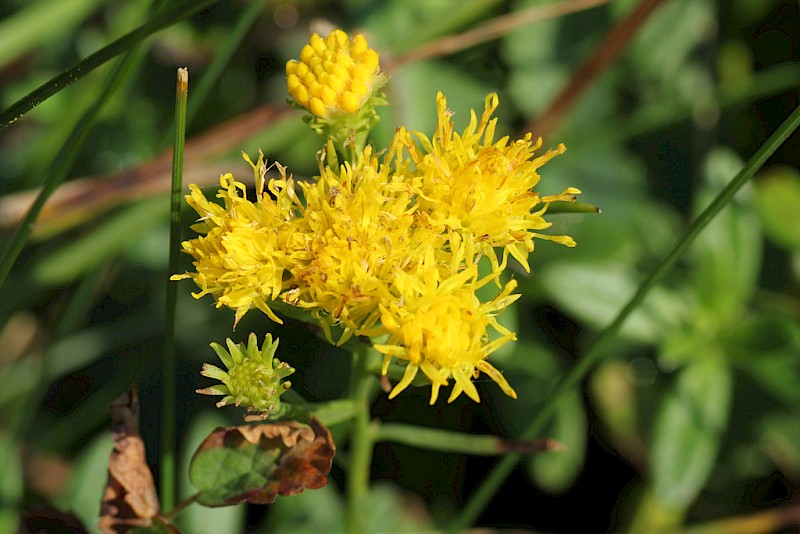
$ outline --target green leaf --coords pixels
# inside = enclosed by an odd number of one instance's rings
[[[222,532],[240,532],[245,524],[245,515],[246,511],[244,506],[236,506],[213,508],[193,505],[186,508],[176,520],[177,525],[185,532],[193,534],[218,534]],[[219,411],[200,413],[191,423],[187,433],[182,440],[183,444],[181,457],[184,461],[179,472],[182,477],[181,486],[184,499],[191,491],[189,478],[190,460],[192,454],[207,435],[217,427],[225,424],[225,419]]]
[[[800,473],[800,450],[797,445],[800,441],[800,415],[796,413],[784,413],[772,415],[766,418],[762,425],[760,439],[760,449],[766,452],[782,473]]]
[[[555,414],[554,419],[546,432],[547,437],[556,440],[562,447],[555,451],[537,454],[529,459],[529,471],[537,485],[546,492],[552,494],[564,493],[571,486],[579,474],[584,465],[588,436],[588,424],[585,409],[578,390],[571,394],[566,396],[560,401]]]
[[[345,508],[344,503],[335,488],[329,486],[312,492],[306,492],[291,499],[278,499],[270,508],[263,531],[273,534],[318,534],[322,532],[346,532],[346,526],[344,512]]]
[[[59,499],[55,503],[60,509],[73,511],[86,525],[95,525],[98,519],[99,505],[102,499],[108,475],[109,451],[113,449],[113,443],[110,433],[103,433],[96,437],[89,443],[84,442],[75,461],[75,466],[67,486]]]
[[[303,534],[342,533],[347,531],[344,513],[345,505],[336,489],[329,486],[313,492],[307,492],[290,499],[278,499],[270,508],[263,531],[272,534]],[[432,532],[427,515],[415,512],[417,503],[409,501],[410,497],[409,493],[390,485],[378,483],[371,486],[367,501],[369,520],[368,532],[395,533]]]
[[[637,33],[636,37],[631,45],[629,56],[633,66],[632,72],[648,78],[657,78],[665,84],[674,84],[677,77],[686,72],[686,66],[694,49],[703,43],[716,23],[717,7],[711,0],[675,0],[662,6]]]
[[[792,167],[784,167],[770,171],[755,183],[755,197],[757,210],[767,236],[776,243],[791,250],[800,250],[800,224],[796,224],[800,219],[800,171]]]
[[[685,367],[680,373],[670,392],[666,395],[655,423],[653,434],[651,456],[653,498],[665,507],[675,510],[685,510],[696,498],[705,485],[716,461],[721,440],[726,430],[731,400],[732,384],[730,368],[725,360],[714,353],[714,347],[707,347],[703,356]]]
[[[540,273],[539,281],[557,303],[574,316],[587,322],[598,329],[606,326],[635,291],[638,276],[627,264],[614,262],[574,264],[558,262],[550,265]],[[637,341],[655,341],[675,330],[686,313],[686,303],[675,294],[656,287],[645,300],[631,315],[622,328],[620,334],[626,338]]]
[[[23,5],[24,7],[0,23],[0,68],[21,57],[43,43],[52,42],[60,36],[69,33],[100,4],[101,0],[47,0]]]
[[[749,190],[745,189],[718,215],[698,237],[691,250],[695,263],[695,284],[698,296],[708,319],[718,324],[737,319],[743,308],[749,301],[756,286],[761,258],[761,235],[757,218],[745,203]],[[731,150],[719,148],[710,153],[706,161],[704,173],[707,186],[698,196],[698,207],[703,208],[743,166],[741,161]]]
[[[551,494],[563,492],[571,486],[584,464],[588,434],[586,413],[578,387],[562,399],[557,408],[553,422],[536,436],[548,440],[554,440],[556,446],[549,444],[550,452],[546,452],[547,443],[540,442],[539,452],[529,458],[527,469],[537,486]],[[552,352],[532,343],[523,341],[514,344],[514,350],[502,365],[505,375],[518,394],[518,400],[510,399],[497,392],[492,392],[492,402],[497,408],[497,415],[506,433],[517,437],[529,423],[532,415],[539,411],[543,403],[548,401],[549,389],[563,373],[563,364]]]
[[[356,410],[354,402],[350,399],[339,399],[321,403],[314,405],[311,409],[316,417],[326,425],[330,427],[350,420],[354,417]]]
[[[158,197],[139,202],[104,221],[82,238],[70,242],[40,261],[34,269],[34,279],[45,284],[61,284],[69,282],[111,257],[149,231],[155,226],[165,222],[169,211],[169,204],[166,198]]]
[[[375,8],[363,23],[379,41],[373,45],[391,50],[395,54],[407,52],[433,39],[458,30],[501,2],[496,0],[396,0],[392,1],[374,3]]]
[[[0,531],[14,532],[18,524],[18,507],[24,492],[23,463],[19,444],[14,438],[12,432],[6,431],[0,434],[0,465],[4,465],[4,474],[0,482],[0,497],[3,501],[0,505]]]
[[[793,320],[770,315],[760,315],[748,321],[738,325],[729,338],[725,340],[726,351],[733,356],[733,362],[761,384],[766,392],[780,400],[800,406],[800,389],[797,385],[800,381],[800,326]]]

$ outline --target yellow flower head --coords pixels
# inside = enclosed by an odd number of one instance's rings
[[[424,151],[419,150],[409,133],[401,129],[397,134],[398,142],[406,147],[416,167],[415,191],[422,200],[419,210],[427,216],[426,222],[443,232],[452,231],[475,243],[490,257],[496,270],[502,270],[493,247],[504,247],[503,266],[509,253],[529,271],[528,254],[534,250],[533,238],[547,239],[572,247],[576,243],[568,236],[552,236],[537,232],[552,225],[543,218],[548,203],[556,201],[574,201],[579,189],[571,187],[554,196],[543,196],[531,190],[539,183],[538,168],[567,149],[562,145],[535,158],[533,153],[541,147],[541,138],[534,144],[530,134],[513,141],[507,136],[494,140],[497,118],[490,118],[498,105],[497,94],[488,94],[480,121],[473,111],[468,126],[462,134],[454,133],[454,126],[443,95],[437,95],[438,125],[432,140],[420,133],[415,133]]]
[[[421,241],[431,236],[430,232],[414,227],[415,219],[410,204],[410,192],[392,190],[390,167],[381,164],[368,145],[354,166],[348,162],[336,169],[324,165],[316,182],[301,184],[306,205],[303,218],[304,249],[308,252],[305,261],[297,262],[291,271],[293,289],[283,297],[288,303],[312,310],[331,339],[330,326],[339,325],[345,329],[340,344],[359,330],[372,327],[380,318],[378,304],[392,298],[390,287],[396,272],[414,264],[418,249],[429,246]]]
[[[394,286],[400,297],[381,305],[381,328],[373,333],[389,333],[386,343],[375,345],[376,350],[384,354],[383,374],[387,373],[392,357],[407,361],[404,376],[388,396],[393,398],[407,387],[421,369],[432,385],[430,404],[435,404],[440,386],[447,385],[451,376],[455,382],[448,403],[464,392],[476,402],[481,401],[472,380],[483,371],[510,396],[516,399],[516,394],[499,371],[485,359],[502,345],[517,338],[514,334],[498,323],[494,316],[520,296],[511,294],[517,283],[510,281],[498,296],[489,303],[481,303],[475,295],[475,290],[495,275],[477,281],[477,266],[473,265],[457,274],[441,268],[434,256],[434,252],[429,249],[423,262],[415,272],[398,274]],[[489,341],[488,326],[501,334],[499,338]]]
[[[351,39],[343,30],[335,29],[325,39],[315,33],[311,36],[309,44],[305,45],[298,60],[287,61],[286,70],[288,91],[297,104],[305,108],[317,117],[326,118],[338,115],[357,113],[372,94],[380,79],[378,52],[369,47],[363,35],[357,34]]]
[[[202,291],[192,294],[198,299],[207,294],[214,296],[217,308],[225,306],[235,310],[235,324],[254,306],[279,323],[283,322],[270,308],[267,302],[278,297],[284,287],[284,273],[292,261],[292,250],[301,245],[293,228],[293,222],[296,216],[294,186],[293,180],[286,178],[284,169],[279,167],[281,179],[269,181],[269,195],[264,192],[266,167],[261,158],[254,168],[258,186],[256,203],[246,199],[246,186],[228,174],[222,176],[217,197],[223,200],[222,206],[208,200],[197,185],[190,185],[190,194],[186,196],[187,203],[199,214],[201,220],[191,228],[204,235],[182,242],[183,250],[194,258],[195,272],[173,275],[171,280],[192,279]]]

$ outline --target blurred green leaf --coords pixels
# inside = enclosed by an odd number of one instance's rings
[[[763,175],[755,184],[755,194],[756,206],[766,234],[774,242],[791,250],[800,250],[800,192],[800,171],[792,166],[772,169]]]
[[[552,422],[546,433],[547,438],[554,439],[562,445],[564,449],[551,452],[545,452],[532,456],[528,461],[529,471],[533,479],[539,487],[549,494],[559,494],[565,492],[572,485],[584,466],[588,436],[588,425],[586,412],[580,395],[577,391],[564,397],[560,402]]]
[[[706,353],[698,354],[696,360],[681,370],[671,390],[665,397],[653,430],[651,457],[652,479],[651,483],[653,498],[666,508],[676,510],[685,510],[697,497],[705,485],[717,458],[721,440],[726,430],[731,400],[732,382],[730,369],[726,361],[716,353],[714,347],[707,347]]]
[[[14,437],[12,432],[4,429],[0,435],[0,465],[4,465],[4,472],[0,480],[0,532],[15,532],[19,522],[17,507],[22,499],[24,491],[23,468],[22,456],[20,452],[19,444]]]
[[[279,499],[271,506],[264,531],[273,534],[312,534],[345,532],[344,504],[339,494],[335,488],[329,486],[312,492],[307,492],[288,499]],[[385,484],[377,483],[371,489],[368,497],[369,521],[369,532],[405,534],[415,532],[426,532],[431,528],[430,521],[422,511],[422,503],[415,502],[412,496],[398,488]]]
[[[706,319],[720,324],[737,319],[756,287],[761,259],[761,244],[760,227],[754,214],[744,203],[749,190],[745,188],[707,227],[692,246],[692,257],[695,262],[695,282],[696,292],[706,311]],[[741,161],[730,149],[720,148],[710,153],[705,163],[704,170],[707,187],[697,195],[697,208],[703,208],[743,166]]]
[[[340,495],[335,488],[329,486],[315,491],[305,492],[290,499],[278,499],[270,508],[264,531],[273,534],[318,534],[322,532],[345,532],[344,504]]]
[[[125,247],[135,242],[155,226],[166,222],[169,211],[169,199],[160,196],[138,202],[102,222],[98,226],[85,236],[69,243],[40,261],[34,269],[34,277],[39,282],[52,285],[67,283],[113,256]]]
[[[736,365],[744,370],[763,386],[764,390],[773,396],[800,407],[800,342],[800,326],[795,321],[777,316],[763,314],[737,325],[725,343],[726,347]]]
[[[75,461],[75,468],[71,475],[68,486],[56,503],[61,509],[73,511],[94,533],[99,517],[100,505],[108,477],[109,454],[113,447],[113,443],[110,432],[103,432],[87,443],[84,443]]]
[[[760,436],[759,440],[761,447],[773,461],[780,471],[793,479],[800,475],[800,449],[797,445],[800,441],[800,412],[774,414],[765,418],[761,425]]]
[[[526,116],[533,116],[540,113],[552,102],[568,81],[574,64],[583,59],[602,36],[602,29],[606,24],[605,9],[601,7],[559,18],[544,20],[511,32],[502,39],[501,53],[510,70],[508,82],[509,95],[516,106]],[[514,2],[515,9],[524,9],[542,4],[542,0],[525,0]],[[595,111],[607,109],[610,101],[604,98]],[[585,110],[582,102],[577,105]]]
[[[36,47],[52,41],[61,35],[68,34],[102,2],[102,0],[43,0],[38,2],[28,4],[11,16],[0,22],[0,69],[17,59],[29,53]]]
[[[633,72],[642,77],[659,79],[665,84],[674,85],[676,79],[682,72],[693,50],[708,39],[709,33],[716,24],[716,3],[710,0],[673,0],[662,5],[638,32],[630,48],[629,56],[633,66]]]
[[[635,291],[639,276],[628,265],[621,262],[592,263],[571,265],[559,263],[550,264],[539,276],[540,282],[554,300],[572,315],[587,322],[596,328],[601,328],[610,322]],[[657,287],[648,296],[642,305],[633,312],[621,329],[620,335],[630,340],[655,342],[679,326],[687,312],[687,302],[674,293]]]
[[[518,393],[518,399],[512,399],[492,390],[492,404],[498,408],[497,415],[506,433],[512,436],[519,436],[530,421],[531,414],[535,414],[546,400],[550,389],[563,370],[563,365],[553,353],[531,342],[517,341],[509,357],[503,360],[502,366],[505,376]],[[561,493],[570,487],[584,465],[588,434],[587,417],[580,392],[577,388],[560,402],[553,422],[539,437],[555,439],[564,449],[538,453],[529,457],[527,468],[538,487],[551,494]]]

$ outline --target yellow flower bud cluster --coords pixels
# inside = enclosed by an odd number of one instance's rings
[[[299,60],[291,60],[286,63],[286,70],[288,91],[294,100],[317,117],[328,118],[339,115],[357,113],[373,93],[375,79],[379,74],[379,62],[378,53],[369,47],[363,35],[357,34],[351,39],[344,31],[336,29],[324,39],[315,33],[302,51]]]

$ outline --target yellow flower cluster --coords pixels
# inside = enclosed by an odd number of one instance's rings
[[[265,180],[266,166],[261,158],[255,165],[256,202],[246,199],[245,186],[224,174],[218,196],[223,206],[208,200],[195,185],[186,199],[201,217],[194,229],[203,235],[183,243],[183,250],[193,256],[196,271],[172,277],[193,279],[201,290],[194,297],[212,294],[218,307],[234,308],[236,321],[255,306],[280,323],[268,304],[277,299],[311,312],[332,339],[332,326],[342,327],[341,344],[354,334],[378,338],[374,347],[384,355],[383,374],[395,359],[405,364],[404,376],[389,395],[393,397],[407,387],[420,370],[432,385],[431,404],[436,401],[440,387],[454,380],[449,402],[463,393],[480,402],[473,380],[483,371],[510,396],[517,397],[501,373],[486,361],[490,354],[516,336],[497,322],[495,316],[518,297],[512,279],[491,302],[479,302],[475,290],[499,278],[510,254],[528,269],[528,254],[534,250],[534,238],[544,238],[574,247],[571,237],[540,234],[549,224],[543,217],[549,202],[574,200],[579,191],[573,187],[556,196],[542,196],[531,190],[539,182],[538,168],[565,150],[563,146],[534,157],[542,142],[532,143],[530,135],[518,140],[494,139],[496,120],[490,117],[498,105],[497,95],[488,95],[480,120],[474,112],[464,133],[455,133],[444,95],[437,95],[438,126],[432,138],[399,128],[388,151],[380,159],[367,145],[354,164],[346,163],[336,168],[321,164],[320,175],[310,182],[294,182],[279,165],[280,179]],[[489,258],[493,272],[481,279],[477,264],[484,255]]]
[[[356,113],[373,93],[373,85],[379,73],[379,60],[378,53],[369,47],[363,35],[356,34],[351,40],[344,31],[336,29],[324,39],[315,33],[302,51],[299,60],[290,60],[286,65],[287,84],[289,92],[296,102],[318,117],[325,118],[344,113]]]

